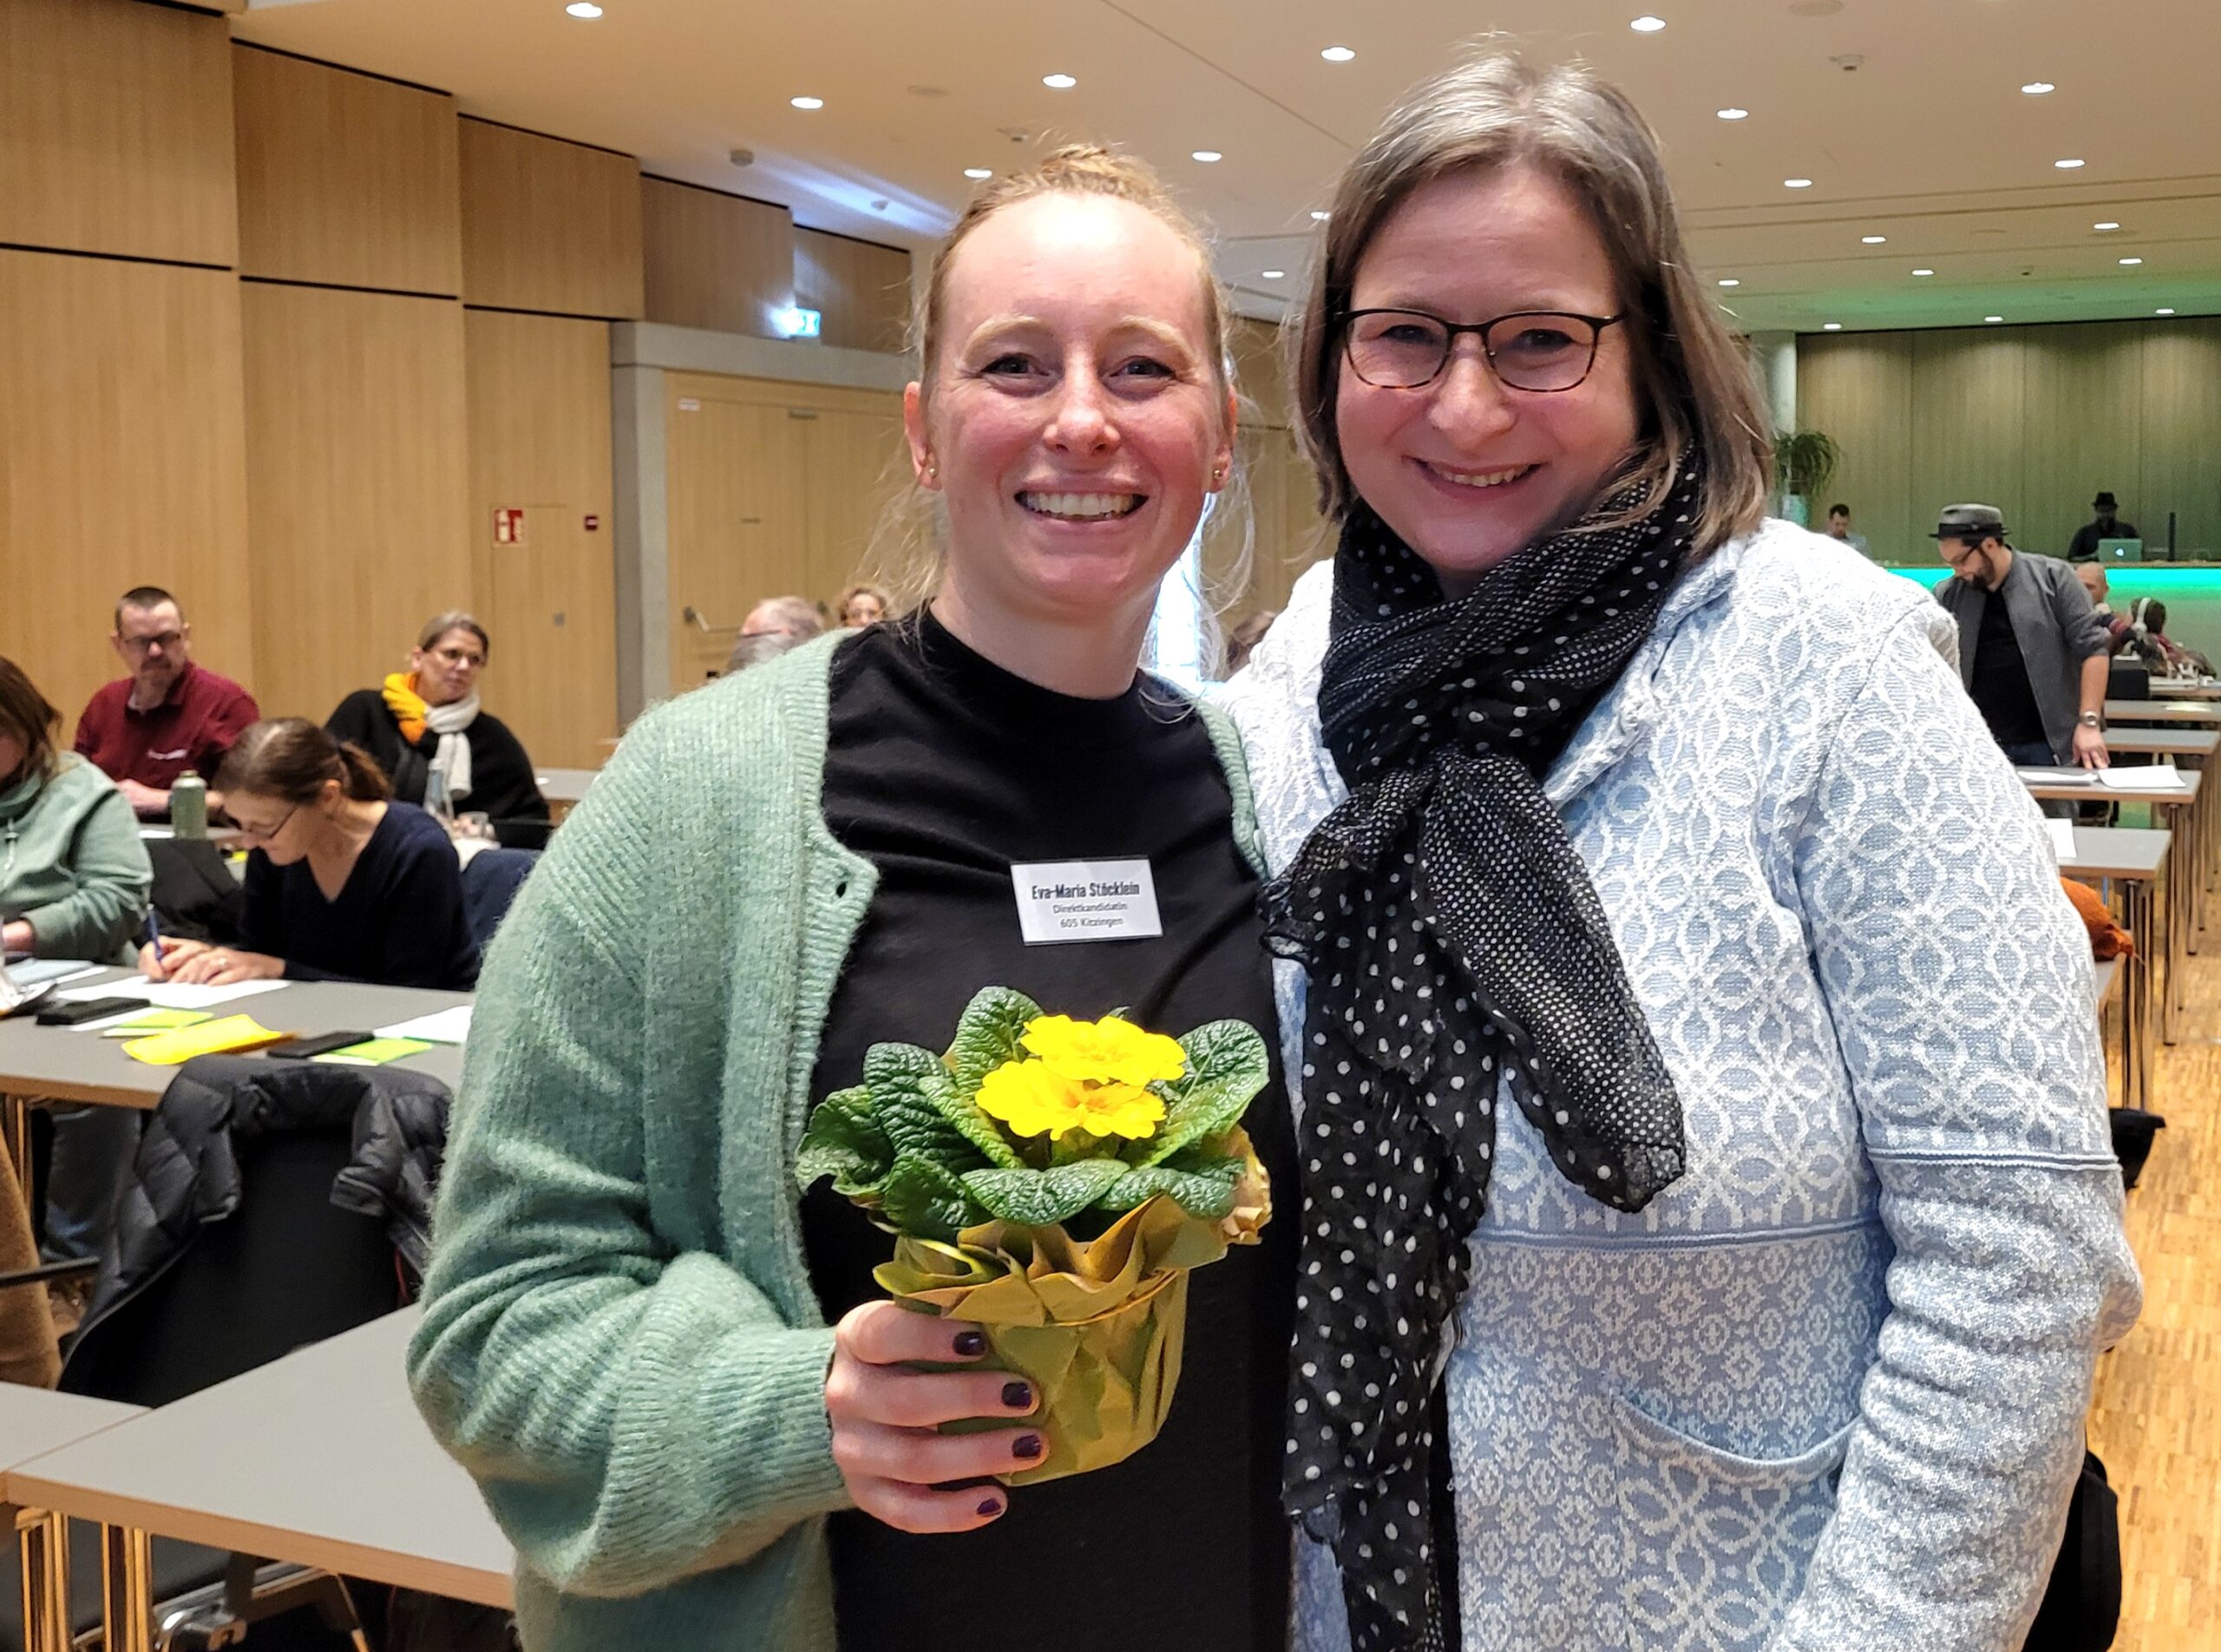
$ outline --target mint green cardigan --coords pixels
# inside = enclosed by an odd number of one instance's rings
[[[133,810],[108,777],[77,753],[62,753],[53,776],[23,779],[0,795],[0,921],[24,920],[34,932],[34,952],[41,957],[128,962],[147,905],[154,875]]]
[[[473,1475],[519,1554],[519,1619],[532,1652],[623,1649],[830,1652],[837,1646],[822,1517],[848,1505],[822,1398],[833,1346],[807,1274],[792,1168],[821,1033],[846,953],[875,891],[875,869],[835,841],[821,816],[834,636],[665,704],[641,718],[528,880],[487,956],[446,1160],[422,1328],[409,1348],[409,1380],[434,1432]],[[1232,725],[1202,709],[1229,785],[1239,845],[1258,863],[1254,808]]]

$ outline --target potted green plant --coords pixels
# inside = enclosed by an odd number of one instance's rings
[[[1818,430],[1783,431],[1777,436],[1774,456],[1777,484],[1784,515],[1801,526],[1810,526],[1812,502],[1824,489],[1839,465],[1842,452],[1833,438]]]

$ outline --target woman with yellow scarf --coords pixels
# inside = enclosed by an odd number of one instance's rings
[[[356,691],[341,702],[325,725],[337,738],[362,746],[388,772],[396,798],[429,807],[436,815],[485,814],[503,847],[541,848],[547,841],[548,810],[525,750],[507,725],[482,709],[477,684],[491,652],[487,631],[468,613],[449,610],[428,621],[409,656],[408,670],[387,676],[380,688]]]

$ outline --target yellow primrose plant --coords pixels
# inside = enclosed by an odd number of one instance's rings
[[[1048,1451],[1040,1464],[1003,1478],[1015,1485],[1116,1463],[1153,1439],[1170,1404],[1183,1347],[1187,1274],[1257,1238],[1270,1213],[1269,1184],[1240,1120],[1270,1075],[1267,1047],[1258,1031],[1238,1020],[1212,1023],[1176,1039],[1141,1027],[1119,1013],[1090,1022],[1051,1013],[1012,989],[991,987],[971,1000],[945,1055],[897,1043],[869,1048],[862,1085],[829,1095],[813,1111],[797,1159],[796,1178],[806,1187],[823,1178],[897,1236],[894,1256],[875,1275],[905,1306],[981,1324],[990,1339],[989,1363],[1028,1375],[1038,1388]]]

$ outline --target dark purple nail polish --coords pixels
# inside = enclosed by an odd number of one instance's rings
[[[1029,1433],[1019,1436],[1013,1443],[1012,1448],[1013,1456],[1019,1459],[1030,1459],[1040,1457],[1044,1449],[1044,1441],[1038,1434]]]
[[[956,1334],[953,1339],[953,1348],[957,1356],[967,1358],[978,1357],[986,1352],[987,1341],[985,1333],[976,1330],[967,1330]]]
[[[980,1501],[977,1506],[977,1513],[982,1518],[992,1518],[998,1515],[1001,1512],[1003,1505],[999,1499],[990,1497]]]
[[[1005,1406],[1018,1410],[1031,1410],[1033,1402],[1032,1389],[1027,1382],[1012,1380],[1003,1386],[1001,1396]]]

